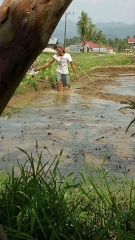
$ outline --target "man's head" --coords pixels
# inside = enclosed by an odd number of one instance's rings
[[[56,48],[56,50],[58,53],[59,54],[63,53],[64,51],[65,53],[65,49],[63,45],[62,44],[58,44]]]

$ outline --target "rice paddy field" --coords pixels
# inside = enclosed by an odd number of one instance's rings
[[[57,156],[53,157],[51,161],[44,163],[44,151],[38,152],[38,161],[33,152],[31,154],[17,146],[19,151],[25,155],[25,161],[22,163],[18,161],[17,166],[13,166],[10,173],[8,173],[2,169],[0,171],[0,222],[7,236],[7,239],[14,240],[26,239],[27,240],[79,240],[135,240],[135,179],[128,177],[128,169],[124,168],[124,175],[120,178],[114,173],[110,175],[109,171],[105,166],[108,157],[106,153],[100,165],[89,164],[85,161],[83,161],[79,170],[75,175],[71,168],[71,171],[64,175],[59,166],[64,153],[64,148],[61,147],[61,150]],[[120,67],[124,66],[124,74],[134,63],[134,56],[128,56],[124,54],[105,55],[91,54],[88,53],[84,54],[72,54],[75,65],[80,76],[83,77],[83,74],[79,66],[89,75],[93,73],[97,68],[104,69],[102,73],[115,66]],[[52,64],[46,71],[42,70],[33,78],[25,77],[16,92],[15,97],[21,96],[21,94],[27,92],[27,88],[34,88],[35,93],[39,90],[38,79],[44,80],[46,76],[50,78],[51,83],[55,83],[55,64]],[[36,60],[34,64],[40,66],[49,60],[53,55],[50,53],[42,53]],[[74,74],[70,68],[71,81],[75,80]],[[129,107],[131,111],[135,110],[133,101]],[[7,156],[10,158],[10,151]],[[1,157],[0,161],[5,161]],[[47,148],[48,154],[51,154]],[[89,96],[89,90],[87,87],[88,94]],[[131,126],[129,126],[128,132]],[[16,167],[18,170],[16,173]]]

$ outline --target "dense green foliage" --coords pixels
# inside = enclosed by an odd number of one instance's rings
[[[132,46],[128,43],[128,39],[131,37],[135,37],[133,36],[128,36],[123,39],[117,38],[113,39],[109,38],[108,40],[101,30],[98,30],[98,29],[86,12],[82,11],[78,21],[77,24],[78,34],[79,32],[79,37],[75,36],[73,38],[67,39],[66,40],[66,46],[69,46],[75,44],[75,45],[82,41],[92,41],[95,43],[96,43],[102,47],[109,46],[113,48],[115,52],[122,52],[126,50],[124,49],[130,49],[131,47]]]
[[[97,53],[71,53],[74,62],[76,66],[77,70],[81,77],[83,75],[79,68],[79,65],[84,71],[89,72],[94,67],[116,66],[129,65],[134,63],[134,58],[135,57],[124,54],[113,54],[115,55],[105,54],[100,55]],[[50,85],[52,82],[52,84],[56,82],[55,71],[56,73],[56,65],[55,63],[51,64],[48,68],[40,70],[37,74],[33,74],[32,76],[26,75],[16,91],[16,94],[21,93],[26,91],[26,87],[30,86],[34,88],[36,91],[38,88],[38,80],[43,80],[45,83],[45,78],[48,76],[50,80]],[[53,53],[41,53],[34,63],[35,68],[36,67],[41,66],[47,62],[53,57]],[[69,68],[71,81],[75,79],[75,75],[69,64]]]
[[[66,239],[95,240],[110,240],[108,239],[126,240],[135,238],[135,221],[134,217],[135,207],[135,200],[134,191],[135,185],[134,181],[129,180],[125,174],[125,178],[118,181],[115,176],[111,177],[108,172],[104,169],[104,162],[100,168],[95,168],[92,164],[90,167],[83,163],[81,172],[76,175],[72,173],[63,176],[59,171],[58,166],[62,154],[62,150],[57,159],[47,168],[47,164],[45,165],[42,164],[42,152],[39,156],[39,160],[36,162],[33,157],[27,154],[28,160],[23,167],[19,164],[20,173],[16,176],[14,167],[11,174],[4,182],[0,188],[0,222],[3,226],[10,240],[21,239],[32,239],[49,240],[57,239],[62,240]],[[1,185],[1,177],[0,179],[0,187]]]
[[[81,38],[79,37],[75,37],[71,38],[66,38],[66,46],[74,45],[78,45],[81,41]]]
[[[127,37],[123,39],[115,38],[114,40],[110,39],[108,39],[107,44],[112,47],[113,47],[116,52],[122,52],[126,50],[124,49],[130,49],[131,46],[128,42],[128,38],[129,40],[130,36],[127,36]]]
[[[103,31],[97,31],[97,33],[93,35],[93,37],[92,38],[88,38],[87,41],[93,41],[95,43],[99,44],[101,47],[108,46],[112,47],[114,50],[114,51],[119,52],[124,52],[126,48],[127,49],[130,49],[131,47],[131,46],[128,42],[128,40],[130,36],[125,37],[127,38],[121,39],[117,38],[113,39],[107,39],[103,33],[101,32]],[[75,45],[79,43],[83,39],[76,37],[72,37],[74,38],[66,39],[66,46],[69,46],[75,44]]]

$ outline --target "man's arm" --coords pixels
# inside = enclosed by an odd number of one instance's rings
[[[53,57],[50,61],[38,68],[35,68],[34,71],[38,71],[42,69],[46,68],[56,60],[54,59]]]
[[[73,70],[76,75],[77,80],[80,80],[80,78],[78,74],[77,75],[77,71],[74,63],[72,62],[70,62],[71,66]]]

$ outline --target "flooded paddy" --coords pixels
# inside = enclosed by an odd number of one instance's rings
[[[127,96],[125,95],[135,96],[135,76],[130,76],[122,75],[122,74],[118,77],[117,78],[117,83],[120,83],[120,85],[117,89],[115,86],[108,86],[104,89],[107,90],[111,93],[121,94]]]
[[[27,156],[17,148],[25,150],[28,154],[32,153],[36,160],[42,150],[43,156],[43,163],[47,163],[50,164],[59,154],[63,146],[64,149],[60,164],[60,168],[64,171],[70,170],[74,172],[79,172],[81,169],[82,163],[86,161],[89,165],[93,163],[97,166],[101,165],[104,158],[106,156],[105,168],[116,175],[125,174],[125,165],[130,177],[134,177],[135,173],[135,138],[130,136],[135,129],[132,125],[127,134],[124,133],[128,125],[134,116],[134,111],[124,109],[120,111],[118,110],[122,107],[127,106],[126,104],[121,104],[121,99],[117,101],[111,101],[110,97],[111,93],[115,94],[116,100],[120,94],[127,101],[130,96],[134,97],[135,76],[126,75],[124,76],[119,75],[112,87],[107,85],[104,89],[100,88],[93,96],[92,89],[94,87],[84,81],[80,83],[80,90],[78,90],[78,83],[72,85],[72,90],[59,93],[57,91],[51,90],[39,94],[39,97],[33,100],[31,104],[27,107],[19,110],[8,119],[7,117],[0,118],[0,168],[7,171],[10,171],[13,164],[17,167],[17,158],[22,165],[27,160]],[[101,91],[107,91],[107,95],[110,98],[100,98]],[[91,91],[91,95],[88,89],[87,85]]]

